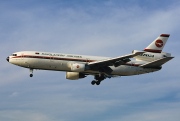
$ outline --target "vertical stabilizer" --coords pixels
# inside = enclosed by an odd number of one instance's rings
[[[168,34],[162,34],[154,40],[151,44],[144,49],[144,51],[149,52],[157,53],[161,53],[166,43],[168,38],[169,38],[170,35]]]

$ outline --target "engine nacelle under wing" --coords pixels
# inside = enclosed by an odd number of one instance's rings
[[[78,72],[66,72],[66,79],[73,80],[75,80],[87,77],[83,74]]]
[[[76,72],[81,72],[85,71],[85,64],[79,63],[75,63],[71,64],[71,71]]]

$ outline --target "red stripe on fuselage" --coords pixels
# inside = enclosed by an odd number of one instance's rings
[[[97,60],[90,60],[82,59],[68,58],[61,58],[50,56],[49,57],[45,56],[36,56],[28,55],[24,55],[22,56],[16,56],[11,58],[31,58],[42,59],[46,59],[57,60],[61,60],[74,61],[88,62],[93,62]]]
[[[36,56],[28,55],[24,55],[22,56],[16,56],[11,58],[30,58],[43,59],[47,59],[56,60],[60,60],[73,61],[87,62],[94,62],[98,60],[93,60],[79,59],[65,58],[49,57],[45,56]],[[127,63],[123,65],[134,66],[138,66],[141,64],[135,64]]]

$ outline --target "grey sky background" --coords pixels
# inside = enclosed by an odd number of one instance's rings
[[[6,0],[0,2],[0,50],[1,54],[0,83],[0,120],[5,121],[78,121],[83,120],[90,121],[94,120],[103,121],[115,121],[119,120],[124,121],[179,121],[180,117],[180,80],[179,57],[180,19],[180,2],[177,0],[153,0],[149,1],[145,0],[129,0],[125,1],[113,0],[56,0],[52,1],[44,0],[31,0],[27,1],[19,0],[16,1]],[[163,33],[170,34],[170,37],[163,51],[172,53],[175,58],[163,66],[161,71],[154,73],[137,76],[122,77],[107,79],[99,86],[92,86],[90,83],[93,78],[92,76],[76,81],[65,80],[65,72],[42,71],[35,70],[33,79],[29,77],[29,70],[12,65],[6,61],[6,57],[14,52],[26,50],[32,50],[54,52],[79,54],[114,57],[131,53],[133,49],[142,50],[158,36]]]

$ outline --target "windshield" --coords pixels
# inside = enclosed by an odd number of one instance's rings
[[[17,54],[12,54],[12,56],[17,56]]]

